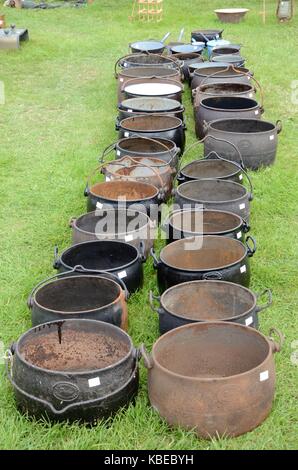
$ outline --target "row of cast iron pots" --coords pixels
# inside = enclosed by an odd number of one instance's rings
[[[96,240],[80,243],[72,246],[62,252],[60,256],[58,254],[58,248],[55,249],[55,256],[53,266],[61,273],[72,271],[76,268],[78,272],[85,274],[97,272],[98,273],[112,273],[124,282],[130,294],[143,286],[143,264],[146,260],[144,243],[140,242],[140,250],[134,246],[118,240]]]
[[[249,288],[250,280],[250,265],[249,258],[253,256],[256,251],[256,244],[254,239],[250,236],[247,237],[245,243],[235,239],[221,236],[205,235],[207,236],[194,236],[175,241],[169,244],[162,249],[158,259],[153,249],[150,250],[154,261],[154,267],[157,271],[157,279],[159,290],[161,294],[168,288],[181,283],[196,280],[221,280],[243,285]]]
[[[55,421],[67,420],[72,421],[84,421],[94,423],[97,419],[106,418],[134,400],[138,392],[138,365],[139,351],[133,347],[131,338],[122,330],[113,325],[95,320],[70,319],[56,322],[46,323],[31,329],[25,333],[12,345],[7,355],[7,374],[14,390],[17,406],[21,411],[37,418],[46,417]]]
[[[199,437],[206,439],[238,436],[252,430],[262,423],[270,413],[274,397],[276,374],[273,354],[281,350],[283,336],[279,331],[272,329],[269,335],[276,334],[281,338],[278,343],[271,337],[266,337],[255,329],[231,322],[200,322],[179,327],[161,336],[153,346],[151,354],[143,347],[141,351],[148,371],[148,392],[151,405],[170,426],[178,426],[188,430],[195,430]]]
[[[173,329],[191,323],[217,321],[223,321],[237,323],[255,328],[258,328],[259,324],[258,314],[269,307],[272,303],[272,296],[271,292],[268,288],[258,295],[255,294],[250,290],[240,285],[223,281],[191,281],[191,282],[179,284],[168,289],[160,296],[155,296],[150,290],[149,300],[151,309],[158,314],[159,320],[159,330],[161,335]],[[259,306],[257,301],[266,295],[267,297],[267,303]]]

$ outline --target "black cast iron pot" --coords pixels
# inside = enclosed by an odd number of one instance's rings
[[[248,236],[244,244],[237,240],[225,237],[217,236],[204,236],[202,237],[191,237],[176,241],[163,248],[160,254],[160,259],[158,260],[153,249],[151,251],[154,261],[154,266],[157,271],[158,286],[161,294],[170,287],[185,282],[196,280],[222,280],[240,284],[249,288],[250,278],[250,267],[249,258],[256,252],[256,244],[253,238]],[[253,242],[253,247],[248,246],[249,241]]]
[[[97,320],[113,324],[127,331],[128,324],[128,320],[126,300],[129,294],[123,281],[113,274],[109,273],[93,275],[90,273],[83,275],[74,270],[67,273],[63,273],[57,274],[42,281],[37,284],[32,291],[27,302],[31,312],[32,327],[48,322],[69,319],[86,319]]]
[[[175,117],[169,116],[147,114],[147,115],[140,116],[133,118],[126,118],[119,123],[119,138],[127,138],[135,135],[152,138],[154,139],[159,138],[167,139],[173,141],[183,154],[185,146],[185,124],[179,119]]]
[[[173,329],[190,323],[214,321],[224,321],[242,324],[243,325],[258,328],[259,324],[258,314],[269,307],[272,303],[272,295],[270,290],[266,289],[261,293],[257,295],[250,290],[240,285],[228,282],[220,281],[194,281],[174,286],[165,291],[161,297],[157,297],[150,291],[149,299],[152,310],[158,314],[159,318],[159,326],[160,334],[163,334]],[[258,306],[257,301],[266,294],[268,298],[267,304]]]
[[[213,235],[220,236],[224,236],[245,242],[245,234],[251,229],[239,215],[229,212],[214,210],[206,210],[190,209],[188,210],[178,210],[173,212],[163,227],[167,236],[167,242],[168,244],[181,239],[193,236]]]
[[[220,30],[214,29],[215,30],[209,29],[203,29],[199,30],[195,30],[191,32],[191,41],[194,42],[198,42],[202,41],[206,43],[209,41],[222,38],[222,34],[224,30]]]
[[[116,130],[119,130],[119,122],[125,118],[134,117],[145,114],[155,114],[168,115],[172,116],[177,117],[183,121],[184,119],[184,113],[185,109],[179,101],[174,100],[165,98],[145,97],[138,98],[133,98],[125,100],[118,106],[118,117],[116,123]]]
[[[124,242],[116,240],[100,240],[80,243],[66,249],[59,257],[57,247],[55,251],[55,257],[53,267],[61,272],[67,272],[73,270],[76,266],[78,271],[88,275],[88,270],[95,271],[99,273],[109,272],[115,275],[124,282],[127,288],[130,293],[134,292],[143,286],[143,268],[142,263],[145,262],[145,256],[135,247]],[[143,244],[141,244],[143,252],[144,249]],[[79,266],[83,267],[82,271]]]
[[[31,329],[21,336],[8,352],[7,369],[8,377],[13,387],[18,407],[21,411],[37,418],[45,417],[55,421],[69,420],[74,421],[78,420],[94,423],[97,419],[106,418],[131,402],[138,392],[138,351],[134,348],[130,337],[123,331],[114,325],[94,320],[67,320],[59,322],[51,322]]]

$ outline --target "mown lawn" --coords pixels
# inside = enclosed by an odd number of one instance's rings
[[[52,273],[53,248],[56,243],[61,250],[70,244],[70,231],[68,224],[69,217],[84,213],[86,203],[83,193],[87,174],[95,167],[100,151],[117,138],[114,128],[116,97],[116,82],[113,76],[113,66],[116,59],[126,53],[129,41],[151,37],[161,38],[167,30],[172,32],[172,39],[177,37],[181,28],[185,26],[187,37],[194,28],[220,26],[212,12],[213,8],[222,6],[222,1],[197,1],[165,0],[165,18],[162,23],[148,25],[128,22],[132,2],[127,0],[95,0],[95,5],[78,9],[70,8],[48,11],[20,11],[5,9],[7,22],[30,28],[30,41],[17,52],[0,52],[0,79],[5,82],[6,104],[0,107],[1,138],[0,142],[1,168],[0,216],[1,228],[0,339],[7,345],[30,327],[30,315],[26,305],[27,295],[36,283]],[[261,318],[261,331],[267,334],[271,325],[280,328],[287,337],[281,353],[276,355],[277,375],[276,398],[271,416],[256,430],[240,438],[208,442],[198,440],[193,433],[170,429],[149,406],[146,387],[146,372],[142,364],[140,392],[136,404],[107,423],[102,423],[91,429],[75,425],[51,425],[27,420],[16,411],[13,395],[1,364],[0,399],[0,449],[297,449],[297,367],[291,363],[291,343],[298,339],[297,306],[297,169],[297,105],[291,101],[291,82],[297,78],[297,20],[280,26],[274,18],[276,1],[268,1],[268,23],[263,27],[259,13],[261,1],[252,0],[246,3],[251,9],[244,24],[225,26],[225,37],[244,44],[243,51],[249,66],[263,85],[265,93],[265,120],[282,119],[284,128],[280,140],[277,161],[273,167],[252,175],[256,197],[252,205],[252,233],[258,241],[258,251],[252,262],[252,288],[257,292],[269,286],[274,292],[274,304]],[[136,346],[144,342],[149,349],[158,336],[158,321],[147,304],[148,291],[156,285],[152,263],[149,259],[146,266],[146,284],[143,290],[132,297],[129,303],[129,331]],[[187,109],[187,143],[195,141],[190,95],[187,90],[184,99]],[[188,161],[196,156],[195,152],[190,152]],[[232,0],[229,7],[240,3]]]

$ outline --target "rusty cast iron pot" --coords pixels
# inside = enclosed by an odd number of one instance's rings
[[[135,210],[146,213],[152,220],[157,220],[158,207],[164,199],[164,194],[160,193],[157,187],[147,183],[135,181],[128,181],[116,180],[118,181],[113,181],[98,183],[90,187],[87,185],[84,193],[87,198],[87,212],[91,212],[97,209],[103,210],[124,208],[126,209]]]
[[[223,62],[227,63],[232,64],[237,67],[244,67],[245,65],[245,58],[242,57],[242,56],[234,54],[223,54],[221,55],[212,55],[211,62]]]
[[[203,61],[201,54],[197,53],[186,53],[188,54],[182,53],[178,53],[180,54],[175,54],[174,58],[180,63],[182,72],[182,77],[183,81],[189,81],[190,77],[189,72],[189,66],[193,63],[202,63]]]
[[[196,136],[201,139],[205,136],[208,131],[208,123],[215,120],[232,118],[235,119],[245,118],[254,119],[261,119],[261,116],[264,111],[263,107],[259,105],[257,101],[248,98],[231,96],[217,96],[219,97],[206,98],[202,99],[199,106],[195,108],[195,126]]]
[[[124,99],[136,98],[141,97],[155,97],[172,99],[177,101],[182,102],[182,94],[184,90],[184,87],[182,83],[176,80],[169,79],[143,78],[138,79],[133,79],[128,83],[122,87],[121,91],[123,94]]]
[[[75,269],[73,272],[68,273],[57,274],[42,281],[35,286],[30,295],[28,301],[28,306],[31,311],[32,326],[36,326],[47,322],[71,319],[86,319],[97,320],[113,324],[127,331],[128,325],[128,315],[126,301],[128,294],[126,287],[122,280],[113,275],[108,273],[100,275],[79,275]]]
[[[276,157],[278,141],[278,135],[282,129],[281,121],[277,121],[276,124],[266,121],[262,121],[255,119],[225,119],[217,120],[208,124],[207,134],[219,138],[226,139],[234,144],[240,151],[243,158],[244,165],[249,169],[256,170],[262,167],[272,165]],[[234,160],[236,155],[235,151],[222,142],[219,146],[217,141],[209,140],[205,142],[205,156],[211,152],[220,150],[222,156],[230,160]]]
[[[71,219],[70,225],[72,229],[72,241],[74,245],[82,242],[95,240],[110,239],[123,241],[132,245],[139,249],[142,243],[144,247],[144,255],[147,257],[151,248],[153,247],[154,241],[155,225],[145,213],[123,209],[100,210],[97,210],[80,216],[80,217]]]
[[[133,67],[148,67],[171,68],[179,70],[179,66],[175,60],[169,56],[155,54],[141,53],[135,53],[133,54],[129,54],[123,57],[119,58],[116,62],[114,67],[115,71],[115,78],[118,78],[118,67],[121,69],[125,69]]]
[[[165,67],[142,67],[131,67],[123,69],[118,73],[118,101],[121,102],[125,97],[124,90],[126,86],[130,84],[141,83],[148,80],[151,83],[158,83],[162,79],[167,79],[177,81],[178,83],[181,82],[182,78],[180,69],[176,69]]]
[[[157,158],[166,162],[169,163],[172,168],[176,168],[179,160],[180,150],[173,141],[166,139],[152,139],[144,137],[131,137],[129,138],[120,139],[113,147],[116,151],[116,157],[121,158],[126,155],[134,157]]]
[[[154,344],[150,356],[143,347],[142,352],[148,372],[148,391],[151,404],[170,426],[180,426],[189,430],[195,429],[200,437],[208,439],[212,438],[237,436],[252,430],[264,421],[271,411],[275,388],[275,368],[273,354],[280,351],[283,339],[282,334],[276,330],[270,330],[270,334],[277,333],[281,339],[279,343],[266,337],[256,330],[236,323],[220,322],[196,323],[180,327],[165,334]]]
[[[118,130],[119,122],[124,119],[130,117],[135,117],[139,115],[148,114],[159,114],[168,115],[172,116],[177,117],[183,121],[184,119],[184,113],[185,109],[179,101],[174,100],[165,98],[145,97],[141,97],[137,98],[133,98],[125,100],[118,106],[118,117],[116,121],[116,130]]]
[[[269,307],[272,303],[272,295],[270,289],[265,289],[261,294],[257,295],[250,290],[240,285],[222,281],[194,281],[173,286],[163,293],[161,297],[154,296],[151,290],[149,300],[152,310],[158,314],[159,318],[159,325],[160,335],[178,327],[191,323],[217,321],[224,321],[236,323],[255,328],[258,328],[259,324],[258,314]],[[259,306],[257,304],[258,300],[266,295],[268,299],[266,304]],[[154,306],[158,303],[158,307]]]
[[[75,267],[81,274],[88,274],[88,270],[93,272],[102,273],[108,272],[113,274],[123,281],[130,294],[141,288],[143,284],[143,264],[145,261],[143,244],[139,250],[135,247],[119,240],[97,240],[93,241],[85,242],[74,245],[67,249],[59,256],[57,247],[55,250],[55,257],[53,265],[59,272],[67,272],[72,271]]]
[[[240,45],[230,44],[228,45],[214,47],[212,53],[212,57],[222,55],[239,55],[240,53],[241,47]]]
[[[249,223],[250,211],[250,202],[253,198],[252,189],[250,193],[243,185],[228,180],[212,179],[202,179],[198,180],[190,181],[179,185],[175,193],[175,203],[182,208],[186,205],[189,208],[196,208],[196,205],[203,205],[205,209],[211,209],[227,211],[237,214]]]
[[[146,115],[140,116],[133,118],[126,118],[119,123],[119,138],[129,137],[137,135],[152,138],[166,138],[164,139],[172,140],[181,151],[183,153],[185,146],[185,125],[181,120],[172,116],[155,115],[148,114]]]
[[[241,67],[234,67],[232,65],[228,66],[222,66],[218,67],[214,66],[210,66],[205,68],[196,69],[194,72],[193,77],[191,84],[192,89],[196,88],[201,85],[209,83],[221,83],[225,82],[251,84],[251,79],[252,73],[248,69]]]
[[[215,235],[224,236],[245,242],[245,235],[250,229],[247,223],[239,215],[229,212],[214,210],[208,210],[190,209],[188,210],[178,210],[172,213],[163,227],[167,235],[167,243],[172,243],[173,241],[199,235]]]
[[[148,183],[156,187],[163,193],[165,202],[171,196],[173,185],[173,177],[176,172],[170,165],[170,164],[155,158],[133,157],[125,156],[123,158],[113,161],[105,163],[101,171],[105,175],[106,181],[112,181],[116,180],[129,181],[133,180]]]
[[[204,98],[211,98],[219,96],[227,95],[235,97],[240,97],[254,99],[255,95],[255,90],[254,86],[248,84],[240,83],[234,83],[224,82],[222,83],[211,83],[197,87],[192,90],[192,94],[194,101],[194,108],[198,107]]]
[[[31,329],[22,335],[9,351],[7,366],[8,377],[13,387],[18,407],[21,411],[37,418],[45,417],[55,421],[69,420],[74,421],[79,420],[93,423],[97,420],[109,416],[132,401],[138,392],[138,359],[139,353],[133,346],[131,339],[124,331],[113,325],[95,320],[71,320],[46,323]]]
[[[160,253],[160,259],[158,260],[153,249],[151,251],[154,261],[154,266],[157,271],[157,277],[159,290],[161,294],[167,289],[172,286],[182,283],[195,280],[222,280],[237,283],[249,288],[250,280],[250,267],[249,258],[252,257],[256,250],[256,245],[255,241],[251,236],[247,236],[245,244],[237,240],[231,238],[219,236],[211,236],[201,236],[191,237],[175,241],[162,249]],[[253,244],[252,249],[249,245],[250,241]]]

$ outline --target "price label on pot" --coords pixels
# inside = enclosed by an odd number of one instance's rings
[[[126,110],[130,113],[132,113],[134,111],[131,109]]]
[[[89,388],[91,388],[95,387],[100,386],[100,378],[98,377],[96,377],[88,380]]]
[[[117,157],[118,156],[122,155],[121,154],[121,153],[118,149],[116,152]]]
[[[255,112],[255,115],[258,115],[259,113],[259,111],[257,109]]]
[[[243,265],[240,269],[241,274],[246,273],[246,265]]]
[[[251,316],[245,320],[245,324],[246,326],[250,326],[253,322],[253,317]]]
[[[122,78],[120,78],[120,82],[123,82],[125,80]]]
[[[125,137],[129,137],[129,132],[125,132],[124,135]]]
[[[245,203],[243,203],[239,205],[239,209],[241,210],[245,209],[246,206]]]
[[[253,93],[250,93],[249,96],[249,98],[253,98]]]
[[[128,242],[133,240],[133,235],[131,234],[129,234],[125,236],[125,241]]]
[[[105,179],[107,183],[108,182],[111,181],[111,178],[107,176],[106,177]]]
[[[243,175],[241,173],[239,176],[239,180],[242,181],[243,179]]]
[[[121,279],[126,278],[127,276],[127,274],[125,270],[118,273],[118,278]]]
[[[269,371],[267,370],[261,373],[260,374],[260,382],[261,382],[265,381],[269,379]]]
[[[236,234],[237,239],[241,239],[242,235],[242,232],[241,231]]]
[[[270,141],[274,140],[274,137],[276,136],[272,135],[268,138],[270,138]]]
[[[96,208],[101,209],[103,208],[103,204],[99,202],[96,203]]]

